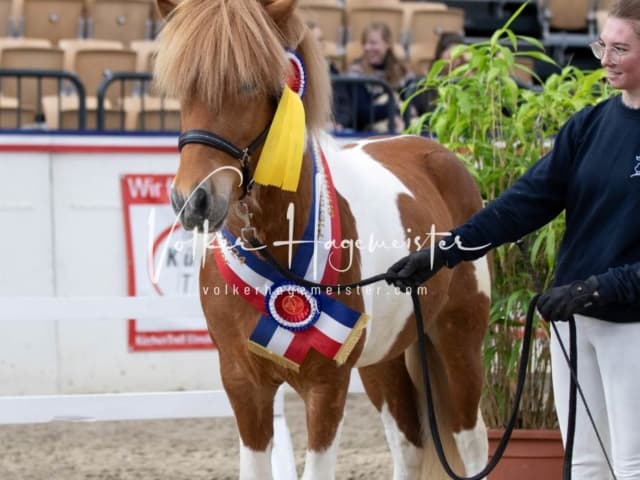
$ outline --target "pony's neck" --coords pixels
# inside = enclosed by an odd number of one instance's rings
[[[276,258],[287,259],[288,249],[284,243],[300,239],[308,222],[312,202],[313,182],[312,174],[313,170],[312,159],[308,146],[305,152],[297,192],[287,192],[275,187],[255,186],[249,196],[245,200],[250,214],[249,223],[255,228],[257,239],[268,246]],[[247,218],[241,218],[237,211],[229,218],[228,227],[235,236],[240,235],[242,227],[246,225]],[[273,245],[285,245],[277,247]]]

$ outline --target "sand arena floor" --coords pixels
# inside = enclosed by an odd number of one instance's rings
[[[236,480],[238,475],[238,441],[234,419],[209,419],[76,423],[62,423],[0,426],[0,480]],[[392,465],[379,416],[364,394],[350,394],[341,438],[336,475],[339,480],[374,480],[391,478]],[[302,473],[306,441],[303,404],[295,394],[287,394],[285,404],[287,422],[292,436],[298,473]]]

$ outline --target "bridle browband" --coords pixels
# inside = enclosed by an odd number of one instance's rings
[[[240,162],[242,177],[243,197],[249,193],[253,185],[253,180],[250,171],[249,163],[252,155],[264,142],[269,131],[271,123],[271,121],[264,129],[248,146],[243,149],[239,148],[231,142],[223,137],[212,132],[204,130],[189,130],[184,132],[179,136],[178,143],[179,151],[182,151],[183,147],[188,144],[198,144],[207,146],[227,154]]]

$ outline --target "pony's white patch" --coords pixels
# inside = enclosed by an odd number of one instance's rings
[[[344,417],[340,422],[335,436],[333,442],[326,450],[318,452],[318,451],[307,450],[305,460],[305,465],[303,475],[301,480],[322,480],[335,478],[335,472],[337,453]]]
[[[272,478],[271,463],[271,455],[272,441],[265,451],[256,451],[249,448],[244,445],[241,439],[240,444],[240,465],[239,480],[259,480],[263,479],[267,480]]]
[[[491,281],[489,267],[486,255],[472,262],[474,266],[478,290],[487,296],[487,298],[491,298]]]
[[[396,176],[363,150],[364,145],[374,142],[384,142],[388,139],[360,141],[353,147],[341,151],[327,135],[319,138],[329,164],[336,190],[348,203],[356,222],[357,233],[361,243],[359,250],[361,261],[361,274],[363,278],[384,272],[396,261],[409,253],[406,240],[408,233],[402,224],[398,204],[398,197],[402,194],[414,196]],[[356,365],[360,367],[378,362],[390,351],[412,310],[410,297],[383,283],[377,283],[360,289],[363,294],[365,310],[370,317],[367,327],[366,343]],[[343,255],[350,254],[344,250]]]
[[[488,442],[487,431],[480,411],[479,409],[476,424],[472,430],[465,430],[458,433],[454,433],[454,437],[458,451],[465,467],[466,476],[472,476],[478,474],[487,465],[488,451]]]
[[[419,477],[423,453],[423,449],[417,447],[408,441],[404,434],[399,428],[394,418],[389,411],[386,401],[381,408],[381,416],[388,444],[391,451],[393,462],[393,480],[407,480]]]

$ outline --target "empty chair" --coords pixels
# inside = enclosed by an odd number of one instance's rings
[[[118,40],[128,45],[132,41],[152,38],[152,4],[147,0],[88,0],[87,15],[87,34],[89,38]]]
[[[87,49],[76,52],[75,62],[75,66],[74,70],[83,83],[88,96],[97,96],[98,88],[106,76],[112,72],[135,72],[136,64],[136,53],[130,50],[97,50]],[[114,84],[107,92],[107,97],[117,104],[121,96],[120,89]],[[132,94],[133,83],[131,83],[124,90],[124,96]]]
[[[430,11],[422,10],[417,10],[413,12],[409,26],[408,35],[408,55],[413,69],[415,73],[425,73],[435,56],[435,51],[440,35],[445,32],[452,32],[464,34],[464,12],[462,9],[451,8],[444,10],[434,10]]]
[[[82,37],[84,33],[84,0],[16,0],[16,10],[19,21],[19,30],[22,36],[29,37],[47,38],[55,43],[64,38]]]
[[[423,11],[429,12],[447,10],[447,4],[439,2],[421,1],[404,1],[400,4],[403,10],[403,25],[402,30],[405,35],[409,32],[412,17],[414,12]]]
[[[307,2],[299,7],[305,21],[309,24],[315,24],[322,30],[323,36],[323,52],[326,57],[332,59],[341,59],[344,55],[345,17],[343,8],[336,5],[327,5],[323,3],[314,4],[316,3]]]
[[[13,14],[13,4],[12,0],[0,0],[0,37],[7,37],[13,35],[15,32]]]
[[[176,131],[180,131],[180,103],[175,99],[166,99],[155,97],[146,96],[144,97],[130,97],[125,100],[124,106],[127,114],[126,129],[142,131],[149,130]]]
[[[43,105],[47,129],[53,129],[74,130],[78,128],[80,107],[78,95],[73,94],[60,96],[48,96],[43,98]],[[93,130],[97,129],[97,102],[95,97],[88,97],[85,101],[85,123],[85,128]],[[108,101],[105,104],[105,122],[111,129],[117,129],[121,121],[124,122],[126,118],[125,112],[114,109]]]
[[[402,45],[402,33],[403,11],[401,7],[381,7],[355,7],[347,12],[349,39],[346,45],[346,61],[347,65],[362,55],[362,35],[366,27],[372,23],[385,23],[390,29],[393,40],[394,47],[394,52],[399,59],[403,59],[406,57],[404,49]]]
[[[597,0],[575,0],[571,2],[564,0],[539,0],[539,6],[540,22],[542,26],[543,43],[554,49],[554,56],[559,63],[563,63],[565,48],[571,46],[585,46],[596,38],[596,13]]]
[[[589,29],[589,24],[593,17],[596,5],[596,0],[576,0],[569,2],[565,0],[539,0],[540,10],[543,16],[543,22],[548,30],[565,31],[585,31]]]
[[[137,57],[136,66],[136,72],[152,72],[153,70],[154,60],[158,45],[157,41],[153,40],[139,40],[137,41],[132,41],[130,45],[131,50],[135,52]]]
[[[112,72],[136,72],[136,53],[129,49],[124,49],[120,42],[103,40],[65,40],[60,43],[65,51],[65,67],[75,73],[80,79],[84,85],[87,97],[95,97],[99,87],[106,75]],[[107,97],[116,105],[120,98],[131,94],[132,90],[130,86],[122,92],[115,88],[110,88],[107,93]]]
[[[31,108],[26,108],[20,107],[16,98],[5,98],[0,95],[0,129],[11,129],[22,128],[33,124],[35,120],[35,111]]]
[[[21,41],[17,40],[0,42],[0,68],[11,69],[38,69],[54,71],[59,71],[63,69],[63,50],[47,46],[48,40],[29,40]],[[0,90],[3,96],[17,99],[23,107],[32,109],[39,113],[41,109],[41,100],[43,96],[58,93],[61,85],[60,80],[53,78],[46,78],[40,79],[24,77],[20,79],[14,78],[2,78],[0,82]]]

